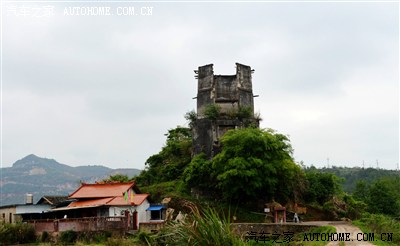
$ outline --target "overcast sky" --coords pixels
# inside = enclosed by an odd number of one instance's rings
[[[235,62],[243,63],[255,69],[253,76],[253,93],[261,96],[255,99],[255,108],[262,116],[261,128],[272,128],[290,137],[296,161],[319,167],[331,165],[376,167],[394,169],[399,161],[399,3],[267,3],[138,3],[94,3],[77,1],[70,3],[3,3],[2,24],[2,166],[7,167],[29,154],[50,158],[71,166],[86,165],[103,165],[114,168],[143,168],[148,157],[159,152],[165,142],[165,133],[178,125],[188,126],[183,115],[196,107],[197,82],[193,71],[200,66],[213,63],[215,74],[235,74]],[[70,7],[110,7],[111,16],[81,16],[71,15]],[[136,16],[118,16],[125,7],[134,7]]]

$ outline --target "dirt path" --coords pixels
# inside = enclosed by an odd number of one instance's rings
[[[353,225],[349,222],[337,221],[321,221],[319,222],[303,222],[306,223],[312,224],[320,226],[328,225],[333,226],[336,228],[338,235],[342,235],[342,237],[347,241],[344,241],[344,245],[349,246],[370,246],[375,245],[367,241],[362,241],[364,236],[366,240],[367,240],[367,236],[363,234],[361,230],[357,227]],[[338,240],[336,241],[331,241],[331,242],[326,245],[328,246],[336,246],[340,245],[340,241]],[[375,238],[376,241],[379,238]],[[344,234],[339,234],[339,233],[343,233]],[[337,238],[336,236],[335,239]]]
[[[335,227],[336,227],[337,233],[350,233],[349,237],[351,241],[348,241],[344,242],[346,246],[347,245],[352,246],[350,245],[359,246],[370,246],[375,245],[367,241],[363,241],[363,232],[357,227],[348,222],[334,222],[330,224]],[[339,241],[333,241],[328,244],[328,246],[334,246],[339,245]],[[365,236],[365,239],[368,240],[367,236]],[[360,240],[362,241],[357,241]]]

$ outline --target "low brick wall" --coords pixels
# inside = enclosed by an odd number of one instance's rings
[[[117,217],[93,217],[87,218],[67,219],[45,220],[38,220],[26,221],[34,226],[36,233],[41,233],[45,231],[49,233],[54,233],[61,232],[69,230],[78,231],[123,231],[127,230],[127,218],[122,216]]]
[[[158,221],[160,222],[143,222],[139,224],[140,231],[151,232],[157,232],[164,226],[164,222],[162,221]]]
[[[318,226],[314,225],[304,225],[300,223],[286,223],[282,224],[270,223],[232,223],[231,226],[232,231],[243,238],[248,237],[251,233],[256,234],[264,233],[268,235],[276,234],[293,233],[299,233],[307,231]]]

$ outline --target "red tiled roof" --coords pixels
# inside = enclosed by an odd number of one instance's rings
[[[107,205],[115,205],[119,206],[128,205],[129,203],[129,201],[126,201],[123,196],[119,196],[121,197],[115,197],[114,199],[107,203]],[[134,194],[133,197],[133,205],[139,205],[143,203],[147,198],[150,195],[148,194]]]
[[[124,192],[125,192],[132,187],[135,186],[135,182],[130,182],[128,183],[121,183],[99,184],[83,184],[73,193],[68,197],[71,198],[98,198],[115,197],[122,196]]]
[[[95,199],[85,200],[73,202],[72,203],[67,206],[69,207],[89,207],[105,205],[106,204],[114,198],[102,198],[100,199]]]
[[[96,199],[84,200],[73,202],[67,207],[91,207],[107,205],[112,206],[122,206],[131,205],[129,202],[125,200],[123,196],[117,196],[119,197],[104,198]],[[149,195],[150,194],[135,194],[133,197],[133,204],[132,205],[139,205],[143,203]]]

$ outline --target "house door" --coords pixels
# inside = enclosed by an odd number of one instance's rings
[[[126,227],[127,225],[127,230],[129,231],[131,227],[131,218],[130,214],[128,210],[125,210],[125,217],[127,221],[125,222],[127,222]]]
[[[132,228],[133,230],[137,230],[138,228],[138,212],[136,211],[134,211],[132,217]]]

